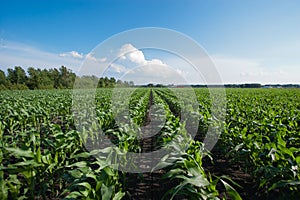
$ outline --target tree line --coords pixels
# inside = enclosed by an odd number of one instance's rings
[[[84,88],[105,87],[109,87],[122,86],[127,87],[135,85],[131,80],[130,82],[118,80],[114,78],[103,77],[99,78],[95,76],[85,76],[79,77],[69,69],[62,65],[59,69],[54,68],[48,69],[42,69],[30,67],[27,69],[27,73],[23,68],[19,66],[15,66],[12,70],[12,68],[7,69],[7,73],[1,70],[0,71],[0,90],[21,90],[32,89],[30,90],[39,89],[72,89],[76,78],[76,87]]]

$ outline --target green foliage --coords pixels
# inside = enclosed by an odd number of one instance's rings
[[[81,138],[78,132],[71,127],[74,127],[71,110],[71,91],[66,90],[60,91],[40,91],[6,91],[0,94],[2,99],[0,117],[0,137],[1,141],[0,148],[1,157],[0,176],[0,199],[28,199],[41,198],[53,199],[64,198],[69,199],[73,197],[80,198],[101,199],[102,194],[108,197],[120,198],[124,195],[121,185],[118,180],[118,172],[103,166],[103,160],[96,161],[92,154],[86,152]],[[83,152],[87,155],[83,157]]]
[[[203,169],[202,162],[205,150],[202,142],[194,140],[188,133],[189,128],[199,125],[197,136],[201,138],[206,135],[207,128],[212,122],[210,93],[207,89],[194,89],[199,103],[193,107],[189,106],[191,93],[184,89],[150,88],[115,88],[116,92],[110,88],[97,89],[96,96],[92,90],[74,90],[1,91],[0,96],[0,199],[121,199],[129,192],[124,189],[124,174],[116,170],[119,164],[114,161],[113,156],[117,156],[122,163],[134,168],[134,164],[124,155],[128,152],[141,152],[142,148],[140,140],[142,132],[140,126],[146,123],[150,99],[155,109],[153,115],[164,115],[164,122],[154,139],[155,148],[164,148],[172,152],[164,156],[153,170],[163,167],[166,172],[163,178],[176,183],[165,195],[165,199],[176,198],[203,199],[219,199],[218,183],[222,185],[231,199],[242,199],[236,191],[237,185],[225,176],[213,177]],[[300,90],[290,89],[228,89],[225,128],[220,138],[220,143],[225,157],[229,157],[232,161],[241,164],[241,168],[251,174],[259,192],[267,194],[275,190],[284,196],[288,194],[294,199],[299,193],[300,141],[299,137],[300,129]],[[70,75],[64,82],[59,81],[60,77],[67,77],[71,72],[66,69],[42,71],[30,68],[29,75],[25,82],[32,89],[40,89],[47,86],[35,83],[42,77],[53,84],[53,88],[69,87],[73,79]],[[9,83],[3,88],[25,88],[22,69],[15,68],[6,79]],[[180,113],[187,113],[199,120],[199,124],[192,123],[192,117],[185,121],[180,118]],[[72,104],[72,97],[75,94],[82,98],[91,95],[90,102],[80,98],[77,106]],[[87,128],[80,127],[92,114],[96,120]],[[124,119],[126,123],[116,123],[115,116]],[[115,146],[105,146],[108,137]],[[95,110],[87,108],[91,102],[95,103]],[[127,102],[123,98],[132,93]],[[106,147],[99,150],[99,143]],[[13,85],[10,80],[19,80]],[[130,117],[122,115],[128,111]]]
[[[132,87],[135,85],[131,80],[130,82],[118,80],[112,77],[111,78],[103,77],[99,78],[95,76],[85,76],[79,77],[74,73],[70,70],[63,66],[58,69],[36,69],[30,66],[27,70],[27,74],[26,75],[25,70],[18,66],[13,69],[8,68],[6,77],[5,73],[0,69],[0,90],[4,90],[8,89],[13,90],[21,90],[32,89],[30,90],[39,89],[72,89],[76,79],[76,88],[104,88],[125,87]]]
[[[222,136],[223,145],[229,155],[234,161],[244,163],[244,167],[245,171],[251,174],[260,189],[262,193],[268,193],[275,189],[284,191],[287,190],[292,194],[296,195],[299,191],[299,186],[300,176],[299,169],[300,165],[299,161],[300,143],[299,137],[300,129],[299,124],[300,114],[299,105],[300,93],[298,89],[272,89],[266,90],[262,89],[248,90],[229,90],[227,92],[228,101],[227,120],[226,118],[225,132]]]
[[[21,66],[16,66],[14,69],[10,69],[10,68],[7,70],[8,72],[7,78],[10,83],[15,84],[25,84],[26,82],[27,77],[26,76],[25,70],[20,67]]]
[[[1,70],[0,71],[0,86],[3,85],[3,86],[6,85],[6,81],[7,82],[5,73]]]

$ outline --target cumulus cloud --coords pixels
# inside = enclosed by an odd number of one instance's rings
[[[121,73],[125,73],[127,71],[126,67],[123,67],[125,66],[118,64],[114,63],[110,65],[112,71],[113,71],[119,74]]]
[[[143,52],[135,47],[131,44],[124,44],[120,49],[118,53],[118,58],[119,56],[120,60],[127,60],[133,63],[140,65],[150,65],[148,64],[166,65],[162,60],[158,59],[156,59],[146,60]]]
[[[173,69],[173,68],[167,65],[153,64],[148,64],[136,68],[129,71],[124,75],[124,79],[133,81],[137,84],[145,84],[149,83],[162,84],[181,84],[185,83],[185,80],[182,75],[182,71],[177,69]]]
[[[143,51],[138,49],[131,44],[125,44],[118,49],[116,55],[118,59],[113,63],[109,66],[109,70],[107,71],[107,75],[115,74],[119,75],[120,78],[128,80],[133,81],[137,84],[156,83],[160,83],[167,84],[171,83],[175,84],[181,82],[179,83],[184,83],[184,78],[185,72],[182,70],[169,65],[164,62],[160,59],[156,58],[146,59],[145,55]]]
[[[190,64],[179,58],[172,57],[172,58],[159,57],[147,59],[144,52],[138,49],[131,44],[125,44],[119,48],[111,52],[111,55],[98,55],[94,52],[87,54],[80,53],[76,51],[72,51],[63,53],[53,53],[42,50],[29,45],[11,41],[7,41],[2,39],[0,45],[0,65],[2,70],[16,66],[21,66],[25,68],[29,67],[44,68],[58,68],[64,65],[80,75],[94,75],[98,76],[103,74],[109,76],[114,76],[117,78],[134,78],[136,83],[142,84],[147,82],[168,83],[176,83],[180,84],[185,83],[199,84],[206,83],[209,75],[215,76],[215,73],[209,73],[211,65],[207,59],[198,58],[198,64],[202,66],[200,72],[194,69]],[[264,62],[264,60],[243,58],[224,55],[212,55],[211,58],[215,64],[216,68],[224,83],[239,83],[256,82],[264,84],[273,83],[299,83],[299,79],[300,69],[298,65],[291,63],[284,63],[284,65],[271,66],[269,62]],[[85,68],[81,71],[78,70],[82,63],[90,68]],[[112,63],[108,62],[113,58],[119,58]]]
[[[62,57],[68,57],[76,59],[82,59],[80,60],[87,59],[90,61],[98,62],[102,63],[100,62],[104,62],[108,59],[106,57],[100,58],[96,58],[94,54],[96,53],[91,52],[85,55],[82,53],[80,53],[76,51],[69,51],[71,52],[60,53],[59,56]]]
[[[146,64],[148,62],[145,59],[143,52],[134,47],[132,44],[124,44],[120,49],[118,53],[118,57],[119,57],[123,60],[130,60],[132,62],[142,65]]]
[[[106,57],[100,58],[96,58],[93,52],[89,53],[84,57],[87,59],[91,61],[98,62],[102,63],[106,61],[108,59]]]
[[[76,59],[80,59],[84,58],[83,54],[81,53],[76,52],[78,51],[69,51],[71,52],[67,52],[61,53],[58,55],[61,57],[71,57]]]

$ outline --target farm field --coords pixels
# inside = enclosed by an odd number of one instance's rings
[[[208,89],[194,89],[197,100],[197,106],[190,100],[190,90],[182,88],[119,88],[117,94],[113,89],[105,88],[96,90],[96,95],[91,91],[49,90],[1,91],[0,114],[0,199],[300,199],[300,89],[226,89],[226,107],[222,107],[225,121],[219,120],[211,113],[211,97]],[[139,154],[156,151],[165,148],[169,153],[162,158],[155,157],[157,164],[146,172],[132,173],[121,170],[121,162],[114,162],[114,158],[118,158],[128,169],[147,168],[147,158],[141,156],[139,162],[134,162],[124,155],[127,151]],[[203,141],[210,126],[215,127],[215,131],[221,133],[217,143],[211,151],[207,151]],[[157,122],[159,128],[156,135],[152,135],[150,130],[141,128],[150,124],[157,119],[163,119],[163,123]],[[129,105],[119,100],[130,92]],[[196,137],[191,137],[189,133],[196,126]],[[90,102],[85,101],[87,95],[91,95]],[[71,102],[75,94],[77,103]],[[128,112],[130,118],[121,115]],[[186,114],[192,118],[183,118]]]

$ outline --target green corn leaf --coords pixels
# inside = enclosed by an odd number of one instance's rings
[[[195,186],[198,187],[204,187],[209,185],[209,183],[207,179],[202,176],[191,177],[191,178],[184,176],[179,175],[178,177],[177,175],[177,178],[181,178],[185,180],[184,183],[190,184]]]
[[[80,199],[78,198],[83,196],[80,192],[76,191],[71,192],[66,198],[63,199],[65,200],[78,199]]]
[[[75,154],[77,155],[72,155],[71,158],[87,158],[91,156],[92,155],[88,152],[82,152],[84,153]]]
[[[80,171],[76,169],[74,170],[69,171],[70,175],[74,177],[74,178],[78,178],[78,179],[82,177],[83,173]]]
[[[11,154],[16,157],[21,158],[19,157],[24,157],[33,158],[34,156],[33,152],[30,150],[23,150],[19,148],[14,148],[6,147],[5,149],[11,153],[9,154]]]
[[[103,183],[101,187],[101,195],[103,200],[110,200],[112,196],[112,188],[110,187],[108,187]]]
[[[237,191],[231,186],[226,182],[221,179],[220,179],[223,184],[225,187],[226,191],[230,197],[234,200],[242,200],[242,199]]]
[[[121,191],[118,192],[114,195],[113,200],[121,200],[123,196],[124,198],[125,194],[125,193]]]
[[[162,161],[158,163],[151,171],[152,172],[158,169],[161,169],[166,167],[172,165],[172,163],[169,163],[167,162]]]
[[[268,190],[270,191],[277,188],[280,188],[288,186],[298,186],[300,185],[300,181],[286,180],[280,180],[282,181],[278,181],[278,182],[273,184]]]
[[[38,163],[33,160],[26,160],[28,161],[24,161],[8,165],[8,167],[26,167],[28,166],[33,167],[37,167],[42,165]]]
[[[67,166],[68,167],[75,167],[82,168],[87,166],[87,162],[85,161],[79,161],[81,162],[77,162]]]
[[[38,163],[41,163],[42,159],[41,158],[41,151],[40,147],[39,147],[36,152],[36,159]]]

